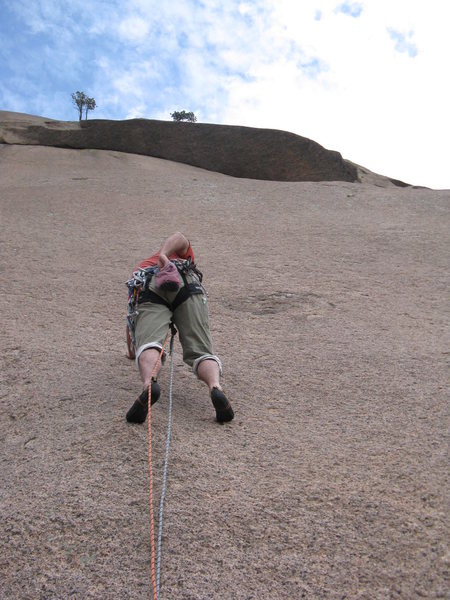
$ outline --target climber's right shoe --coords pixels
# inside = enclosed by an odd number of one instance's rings
[[[126,420],[131,423],[144,423],[148,413],[148,385],[136,400],[126,415]],[[160,386],[156,381],[152,381],[151,386],[151,406],[160,398]]]

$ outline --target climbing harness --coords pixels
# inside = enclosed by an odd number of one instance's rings
[[[150,302],[167,306],[172,313],[185,301],[194,294],[201,294],[208,295],[202,283],[203,275],[197,267],[190,257],[185,260],[172,260],[181,276],[184,285],[181,287],[171,304],[149,287],[153,276],[160,270],[155,266],[144,269],[138,268],[133,274],[132,278],[127,281],[128,293],[127,325],[129,330],[132,345],[135,345],[135,326],[136,318],[139,314],[138,305],[145,302]],[[187,275],[192,275],[193,281],[187,282]]]
[[[171,327],[165,338],[161,352],[153,370],[148,392],[148,455],[149,477],[149,498],[150,520],[150,535],[151,557],[150,563],[153,594],[153,599],[158,600],[159,596],[161,567],[163,512],[167,483],[167,475],[171,434],[172,420],[172,410],[173,402],[172,398],[174,365],[173,360],[173,345],[175,336],[177,331],[172,322]],[[151,441],[151,382],[157,373],[163,352],[169,337],[169,332],[171,335],[169,352],[170,356],[170,374],[169,397],[168,422],[166,441],[165,456],[159,511],[158,528],[158,538],[157,547],[155,547],[154,517],[153,506],[153,483]]]

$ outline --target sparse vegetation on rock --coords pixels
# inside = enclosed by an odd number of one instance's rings
[[[75,107],[78,112],[80,122],[82,119],[84,109],[85,115],[85,119],[87,120],[88,111],[96,109],[96,102],[94,98],[89,97],[83,92],[78,91],[71,94],[72,100]]]
[[[198,120],[193,112],[187,112],[184,110],[182,111],[174,111],[170,116],[172,117],[173,121],[180,122],[182,121],[195,122]]]

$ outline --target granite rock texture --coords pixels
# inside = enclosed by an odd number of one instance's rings
[[[141,600],[151,598],[147,425],[128,425],[124,415],[142,389],[134,363],[125,357],[126,281],[139,260],[151,254],[167,234],[180,229],[191,239],[209,296],[208,301],[215,350],[224,364],[223,383],[236,413],[233,423],[217,425],[207,390],[183,363],[179,339],[175,340],[172,436],[162,537],[161,600],[436,599],[448,596],[448,265],[450,192],[346,182],[279,182],[237,178],[166,160],[114,151],[3,144],[0,148],[1,275],[0,464],[1,498],[0,545],[0,597],[7,599]],[[161,397],[152,409],[154,512],[158,514],[168,415],[169,369],[167,364],[160,375]]]

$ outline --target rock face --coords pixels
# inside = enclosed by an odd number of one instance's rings
[[[357,166],[343,159],[340,153],[328,150],[312,140],[284,131],[235,126],[193,123],[180,123],[142,119],[135,119],[119,121],[103,120],[93,120],[77,122],[64,122],[15,113],[0,112],[0,142],[10,144],[30,144],[77,149],[97,149],[118,151],[162,158],[241,178],[281,181],[341,181],[354,182],[359,180]]]
[[[1,600],[142,600],[152,598],[149,514],[148,424],[130,425],[124,415],[142,390],[136,365],[125,357],[126,282],[137,263],[157,249],[166,235],[179,228],[189,236],[207,289],[214,348],[224,364],[223,383],[237,415],[233,423],[217,425],[208,390],[183,363],[179,334],[174,343],[173,423],[162,534],[161,600],[327,600],[444,599],[448,588],[448,285],[450,192],[343,182],[291,183],[235,178],[167,160],[118,152],[1,144],[0,149],[0,312],[2,324],[0,350],[0,480],[1,484],[0,571]],[[170,358],[160,374],[161,397],[151,410],[154,515],[157,519],[163,479],[171,380]]]

